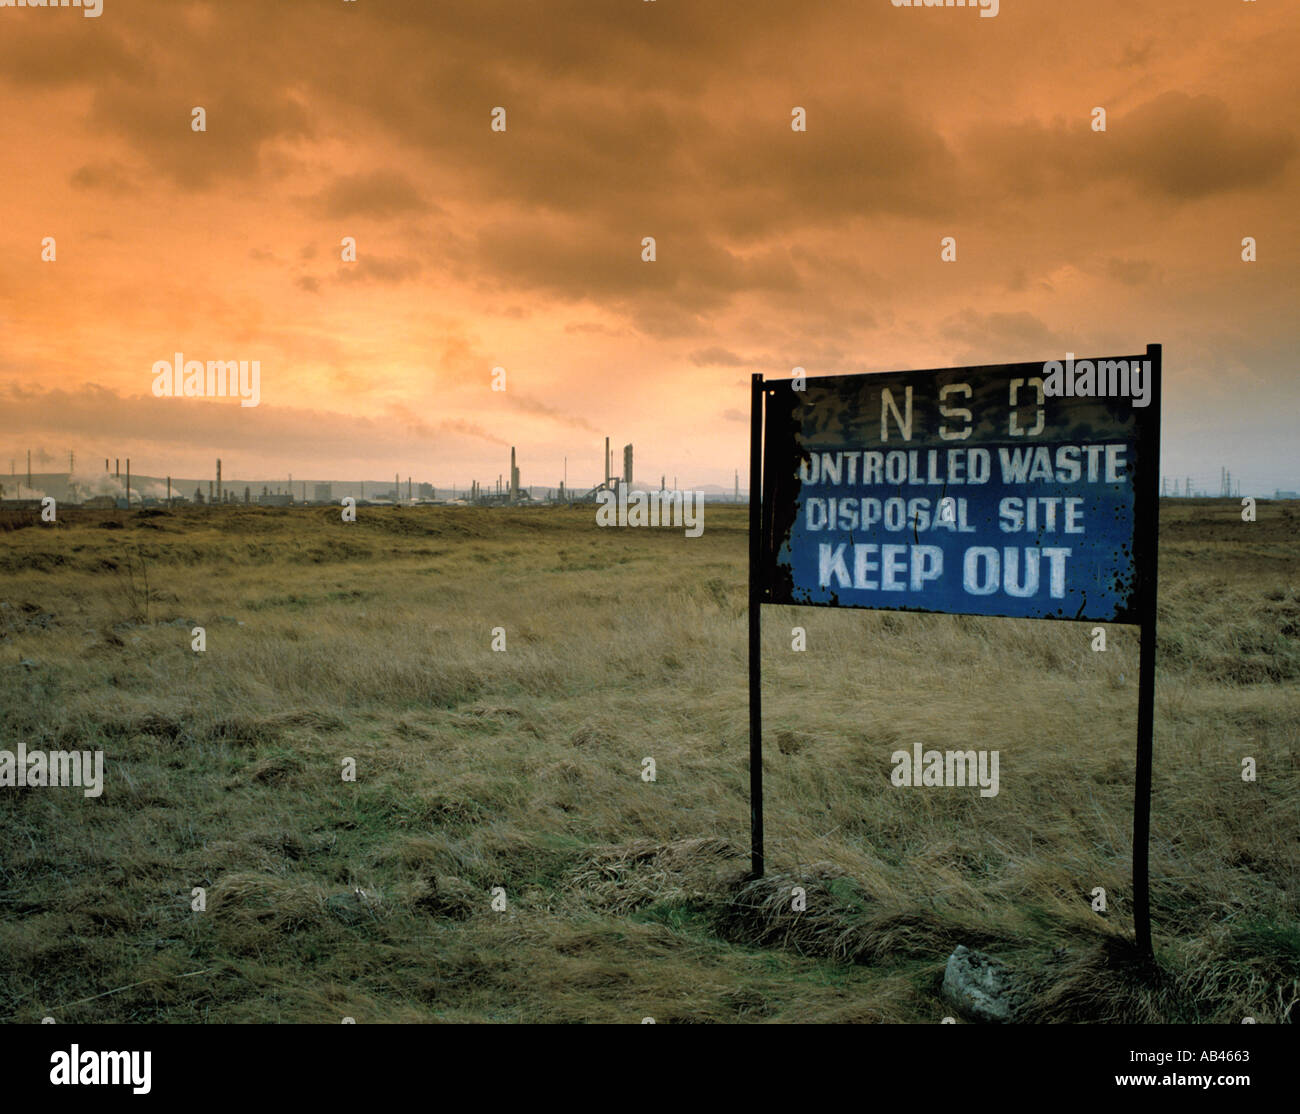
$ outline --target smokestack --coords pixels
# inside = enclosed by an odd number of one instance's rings
[[[129,511],[130,505],[130,458],[127,458],[126,493],[127,508]]]
[[[224,502],[222,482],[222,463],[219,457],[216,462],[216,484],[217,502]]]
[[[610,479],[610,455],[609,438],[605,437],[605,486],[608,487]]]
[[[105,471],[107,475],[109,472],[109,459],[105,457]]]
[[[167,476],[167,500],[169,509],[172,505],[171,482],[171,477]]]
[[[31,452],[29,448],[27,451],[27,482],[28,494],[30,498],[32,488],[31,467]]]
[[[120,458],[114,458],[114,479],[120,478]]]
[[[623,482],[630,490],[633,480],[633,446],[629,444],[624,447],[624,471]]]

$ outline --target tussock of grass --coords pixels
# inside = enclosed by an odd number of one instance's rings
[[[279,945],[284,937],[320,929],[326,922],[327,913],[324,895],[319,887],[305,881],[255,872],[232,872],[219,879],[208,894],[208,913],[219,939],[236,953],[253,953],[262,947]]]
[[[810,956],[820,956],[857,964],[889,963],[907,959],[946,956],[958,942],[976,946],[1006,942],[1006,937],[956,920],[949,920],[925,908],[884,908],[853,879],[832,863],[816,863],[796,873],[770,875],[743,883],[717,919],[719,931],[729,939],[761,947],[779,947]],[[799,898],[803,908],[796,906],[796,891],[803,891]]]
[[[716,837],[699,837],[658,844],[649,840],[636,840],[626,844],[593,848],[590,859],[572,879],[571,887],[596,907],[615,915],[624,915],[654,903],[685,906],[715,902],[729,880],[746,867],[740,851],[727,841]]]

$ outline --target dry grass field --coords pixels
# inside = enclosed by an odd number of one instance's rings
[[[1295,504],[1262,503],[1254,524],[1229,503],[1175,500],[1163,504],[1151,874],[1158,972],[1138,970],[1128,953],[1137,630],[1111,626],[1106,653],[1091,651],[1091,624],[786,608],[764,609],[768,878],[747,883],[746,508],[709,506],[700,539],[677,530],[597,529],[593,510],[364,509],[347,525],[334,509],[61,512],[58,526],[0,524],[0,746],[105,751],[104,794],[89,800],[76,788],[0,788],[0,1018],[7,1022],[433,1022],[936,1022],[953,1011],[938,993],[947,955],[961,942],[1007,960],[1033,989],[1023,1016],[1041,1022],[1296,1021],[1300,974],[1300,520]],[[892,786],[890,753],[913,745],[999,750],[1000,794]],[[807,629],[807,652],[791,651],[791,627]],[[793,886],[807,890],[807,911],[791,911]],[[190,649],[194,625],[206,628],[206,652]],[[1242,758],[1256,759],[1258,780],[1242,781]],[[1109,908],[1094,913],[1089,894],[1100,885]]]

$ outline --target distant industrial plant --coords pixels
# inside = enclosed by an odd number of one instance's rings
[[[516,447],[511,447],[508,473],[498,474],[494,482],[471,481],[468,487],[441,487],[395,474],[391,488],[384,482],[294,480],[292,475],[273,481],[225,481],[222,460],[217,458],[212,478],[202,479],[132,474],[130,458],[104,459],[103,471],[77,472],[74,454],[69,453],[69,472],[32,475],[30,451],[24,483],[11,461],[11,475],[0,482],[0,501],[6,509],[39,508],[41,499],[51,497],[61,504],[103,509],[149,507],[252,505],[270,507],[338,505],[344,498],[354,499],[357,505],[382,506],[452,505],[457,506],[551,506],[596,503],[604,490],[616,494],[633,486],[633,444],[623,446],[622,474],[617,474],[609,437],[604,438],[604,478],[590,484],[569,485],[566,460],[564,474],[555,487],[523,485]],[[714,490],[708,495],[715,500],[740,501],[738,472],[733,493]],[[667,476],[661,476],[658,490],[674,490],[666,485]]]

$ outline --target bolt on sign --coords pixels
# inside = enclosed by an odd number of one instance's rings
[[[1143,775],[1143,715],[1149,779],[1150,699],[1153,691],[1161,350],[1154,344],[1142,355],[1058,363],[1053,361],[771,381],[754,376],[751,439],[751,748],[760,742],[762,718],[755,715],[759,604],[769,603],[1141,624],[1143,630],[1139,693],[1139,784]],[[762,873],[760,762],[754,870]],[[1139,801],[1135,830],[1144,844],[1134,875],[1145,871],[1144,802]],[[1139,943],[1146,936],[1139,916]]]

